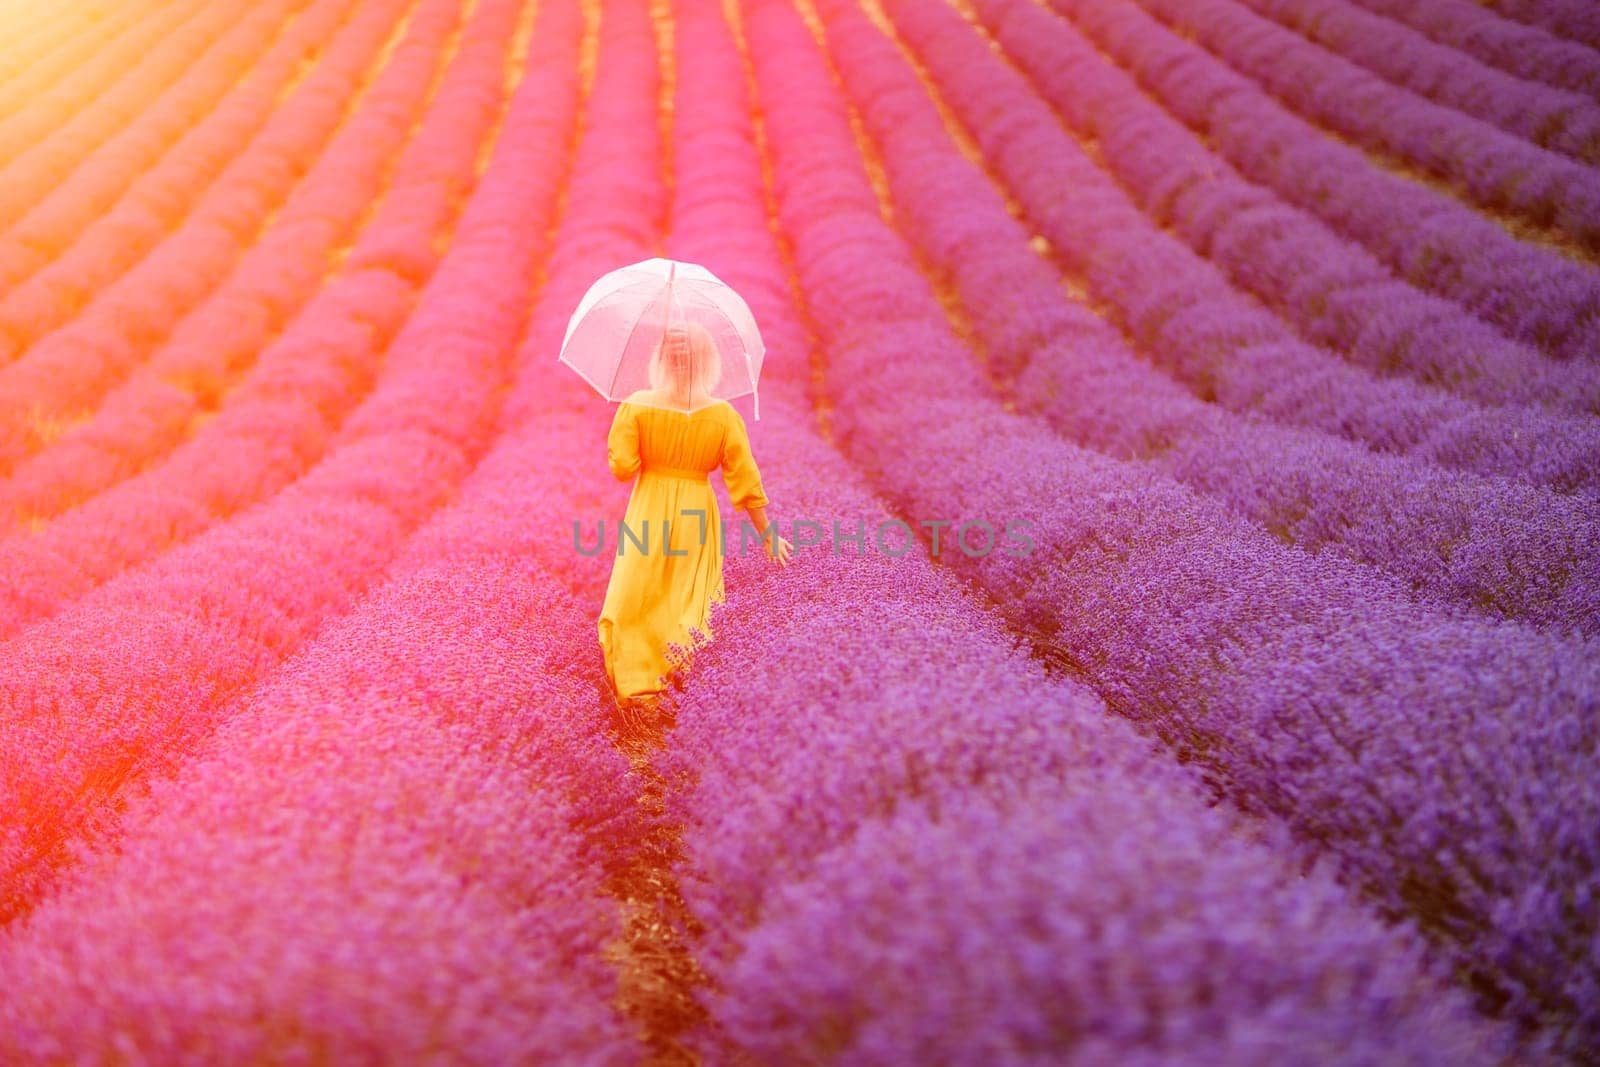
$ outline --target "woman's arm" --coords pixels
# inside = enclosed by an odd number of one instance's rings
[[[762,537],[763,551],[782,566],[786,566],[790,561],[793,550],[793,544],[780,536],[775,529],[771,538],[766,536],[769,525],[765,505],[755,505],[746,509],[752,523]]]
[[[638,425],[631,406],[624,402],[616,412],[607,442],[608,464],[614,476],[621,481],[631,480],[641,468]]]
[[[747,429],[741,416],[730,407],[731,419],[724,441],[721,462],[733,506],[746,511],[758,534],[762,536],[763,549],[766,555],[783,566],[787,565],[793,551],[793,544],[779,535],[774,528],[771,537],[766,536],[770,524],[765,512],[768,502],[751,449]],[[741,531],[741,551],[744,536]]]

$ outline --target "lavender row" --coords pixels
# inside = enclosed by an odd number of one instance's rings
[[[313,62],[332,31],[350,16],[350,4],[315,4],[296,17],[263,21],[241,40],[258,44],[262,55],[216,47],[206,54],[164,98],[138,117],[13,226],[0,242],[0,284],[7,290],[0,304],[0,331],[24,347],[74,313],[74,301],[105,287],[181,223],[188,207],[261,129],[303,64]],[[41,323],[38,310],[29,315],[28,304],[56,312]]]
[[[1481,474],[1520,479],[1566,491],[1594,494],[1597,442],[1594,421],[1532,410],[1490,410],[1404,379],[1379,380],[1300,340],[1281,320],[1234,290],[1216,267],[1150,221],[1082,150],[1058,129],[1056,119],[1015,72],[998,63],[966,23],[933,7],[889,2],[899,36],[934,70],[948,101],[1057,255],[1110,309],[1141,352],[1199,397],[1233,412],[1255,413],[1285,424],[1351,438],[1374,448]]]
[[[547,118],[543,81],[568,70],[543,71],[493,138],[502,163],[477,186],[443,262],[393,342],[378,386],[343,424],[334,447],[305,476],[253,509],[108,582],[69,609],[11,639],[0,659],[0,701],[12,711],[0,730],[0,757],[6,765],[0,832],[0,883],[6,890],[5,914],[27,906],[47,883],[65,840],[96,818],[145,749],[178,746],[209,723],[218,708],[313,635],[325,619],[347,609],[422,521],[449,498],[485,447],[507,373],[507,352],[522,314],[523,292],[503,293],[492,282],[532,255],[523,226],[537,224],[552,208],[564,117]],[[438,113],[451,119],[421,132],[416,143],[449,160],[465,153],[469,171],[486,123],[494,126],[507,62],[505,53],[520,4],[499,0],[479,4],[472,15],[477,40],[464,41],[440,94]],[[358,284],[394,275],[378,267],[352,274],[341,295],[357,309],[369,303]],[[181,501],[183,487],[172,486],[150,503]],[[67,753],[61,762],[40,762],[39,751]],[[257,443],[278,442],[276,431]]]
[[[880,666],[878,682],[855,685],[853,716],[810,702],[781,682],[762,700],[718,652],[716,686],[683,710],[667,772],[695,776],[695,790],[672,803],[703,873],[681,881],[720,946],[699,956],[721,990],[712,1004],[717,1028],[698,1042],[708,1059],[725,1058],[730,1047],[758,1062],[918,1061],[1096,1063],[1436,1062],[1437,1054],[1485,1064],[1504,1054],[1504,1041],[1474,1024],[1459,995],[1441,992],[1410,935],[1375,922],[1323,868],[1303,879],[1273,840],[1204,805],[1201,788],[1172,765],[1146,759],[1091,712],[1040,697],[1035,668],[1018,678],[969,667],[955,689],[966,714],[910,704],[891,690],[918,682]],[[803,636],[784,626],[747,655],[787,645],[855,652],[852,621],[808,603]],[[940,671],[956,638],[946,623],[939,647],[920,650],[925,671]],[[739,728],[779,706],[791,724]],[[798,673],[807,657],[797,649],[778,661]]]
[[[1590,547],[1600,541],[1600,504],[1494,480],[1446,473],[1410,458],[1381,457],[1345,440],[1229,415],[1199,400],[1154,368],[1137,360],[1114,329],[1082,307],[1062,300],[1059,278],[1028,248],[1028,236],[979,168],[962,157],[894,44],[867,21],[854,0],[821,0],[829,43],[847,90],[882,155],[903,232],[953,284],[992,364],[1017,372],[1009,390],[1021,408],[1041,414],[1076,443],[1121,458],[1143,459],[1175,479],[1220,499],[1287,542],[1315,551],[1329,550],[1392,572],[1421,594],[1507,617],[1600,637],[1600,573]],[[988,76],[976,58],[950,53],[950,69]]]
[[[172,330],[183,311],[208,294],[238,248],[246,244],[295,179],[281,152],[318,148],[340,113],[331,100],[309,115],[303,102],[273,126],[277,145],[263,138],[260,149],[239,159],[200,206],[193,201],[203,187],[183,192],[187,172],[179,165],[174,186],[158,191],[164,218],[154,218],[140,204],[107,219],[102,234],[123,233],[129,240],[96,240],[0,298],[0,330],[20,352],[17,359],[0,366],[0,474],[55,433],[61,423],[84,410]],[[357,40],[347,40],[319,79],[350,90],[369,58],[358,51],[364,40],[382,33],[369,16],[354,23],[366,30]],[[323,0],[309,17],[316,35],[330,35],[348,4],[342,0]],[[78,227],[94,226],[96,204],[77,214]],[[68,202],[49,202],[48,211]],[[108,259],[89,262],[96,252]]]
[[[1206,1050],[1229,1062],[1250,1055],[1269,1031],[1280,1051],[1346,1058],[1380,1042],[1394,1051],[1451,1048],[1471,1063],[1488,1055],[1495,1039],[1474,1025],[1459,998],[1435,988],[1409,935],[1375,922],[1322,870],[1305,879],[1223,809],[1209,809],[1191,774],[1155,756],[1080,683],[1052,679],[1017,646],[993,611],[972,605],[951,575],[919,552],[897,558],[871,553],[807,556],[783,575],[761,562],[730,558],[740,594],[712,618],[720,636],[700,652],[676,707],[678,726],[657,766],[679,787],[667,800],[689,847],[679,886],[706,929],[697,956],[717,984],[696,1047],[709,1059],[968,1062],[986,1054],[1054,1062],[1134,1062]],[[725,24],[684,2],[674,10],[678,79],[673,253],[723,264],[765,325],[802,344],[775,241],[767,234],[748,114],[724,87],[742,77]],[[782,395],[763,404],[764,474],[781,486],[782,511],[873,524],[881,506],[810,428],[810,420]],[[794,50],[803,32],[786,5],[753,10],[750,47],[766,92],[807,90]],[[1347,985],[1346,973],[1382,974],[1391,997],[1328,995]],[[1214,906],[1244,894],[1259,905],[1248,910]],[[1125,982],[1103,978],[1110,958]]]
[[[522,561],[504,558],[465,565],[456,560],[392,584],[297,663],[278,672],[205,746],[187,754],[182,776],[131,805],[116,849],[97,855],[69,889],[0,935],[0,978],[12,992],[0,1002],[0,1057],[12,1062],[124,1059],[168,1063],[322,1059],[350,1062],[422,1062],[446,1050],[463,1062],[637,1063],[639,1046],[609,1006],[617,982],[602,953],[619,928],[615,905],[601,893],[607,869],[585,842],[593,834],[625,842],[632,799],[618,788],[627,764],[572,711],[593,695],[564,665],[575,650],[551,634],[577,611]]]
[[[298,181],[305,160],[314,158],[343,119],[349,96],[358,86],[385,32],[384,15],[392,17],[400,5],[385,3],[382,10],[359,16],[360,40],[345,39],[331,61],[318,64],[289,107],[282,108],[199,201],[184,202],[181,227],[108,285],[92,295],[69,277],[30,293],[25,287],[9,310],[41,321],[24,324],[29,334],[67,323],[30,347],[19,361],[0,368],[8,417],[0,434],[0,471],[8,468],[59,433],[167,338],[188,310],[212,293]]]
[[[49,132],[49,123],[39,114],[18,119],[18,113],[38,104],[53,109],[57,123],[69,118],[95,100],[106,79],[116,75],[116,61],[96,63],[96,57],[110,53],[127,66],[131,59],[145,52],[161,31],[181,24],[182,16],[192,17],[199,8],[179,4],[152,20],[147,11],[132,5],[120,5],[88,27],[73,27],[59,8],[53,21],[57,31],[43,52],[15,52],[17,70],[0,87],[0,132],[0,139],[7,139],[18,152]]]
[[[603,882],[638,839],[626,766],[600,735],[591,628],[555,576],[530,558],[528,504],[554,488],[537,440],[504,419],[491,447],[444,506],[396,551],[380,585],[251,691],[213,702],[214,737],[151,753],[152,770],[184,773],[131,818],[128,835],[67,893],[42,905],[0,955],[0,971],[39,991],[4,1010],[16,1046],[97,1053],[124,1030],[159,1052],[185,1038],[226,1057],[288,1054],[259,1023],[263,1005],[339,1056],[409,1059],[435,1039],[494,1063],[554,1052],[609,1064],[638,1058],[607,1004],[616,979],[599,954],[617,928],[615,908],[598,900]],[[435,397],[449,397],[451,377],[479,372],[516,347],[565,177],[577,94],[578,4],[540,4],[528,67],[484,179],[431,294],[431,325],[414,335],[416,368],[458,350],[457,365],[430,379]],[[608,230],[614,204],[642,205],[623,180],[650,166],[633,131],[597,108],[598,126],[584,142],[602,148],[579,163],[561,249],[604,261],[626,252]],[[648,72],[646,51],[612,28],[612,8],[602,26],[602,92]],[[336,966],[361,996],[304,988],[300,960]],[[541,391],[524,348],[512,396]],[[223,991],[196,1004],[181,993],[203,979]],[[370,456],[380,466],[403,460],[403,438]],[[86,1023],[74,999],[93,988],[100,1011]],[[566,305],[545,296],[540,314],[548,333]],[[119,938],[132,919],[156,936],[131,944]],[[137,977],[164,995],[152,1014],[138,984]],[[129,885],[140,885],[135,918],[120,903]],[[435,494],[445,487],[417,476],[405,488]],[[192,938],[195,945],[174,968],[171,945]],[[69,956],[81,962],[65,980],[55,964]],[[628,72],[616,68],[618,45],[634,60]],[[191,856],[208,855],[203,885]],[[232,959],[209,949],[233,941]],[[577,280],[558,268],[550,285]],[[272,585],[255,588],[258,612]],[[345,565],[329,557],[329,578]]]
[[[1095,142],[1099,158],[1157,223],[1172,227],[1194,250],[1226,270],[1234,284],[1253,293],[1290,320],[1309,340],[1328,346],[1379,375],[1406,374],[1488,404],[1538,404],[1579,414],[1600,411],[1600,369],[1587,362],[1553,362],[1532,346],[1509,339],[1459,307],[1396,278],[1382,263],[1302,210],[1283,203],[1272,191],[1247,181],[1141,92],[1131,78],[1108,62],[1069,23],[1033,5],[983,0],[973,6],[985,25],[1079,137]],[[1020,82],[986,51],[950,41],[941,53],[960,50],[982,60],[996,86],[990,93],[1021,94]],[[951,72],[942,76],[963,84],[979,80],[976,73]],[[1077,150],[1062,147],[1080,170],[1084,165]]]
[[[707,1001],[713,1024],[696,1041],[708,1061],[727,1059],[730,1046],[759,1062],[813,1062],[839,1055],[874,1063],[902,1058],[959,1061],[1021,1045],[1044,1062],[1128,1062],[1142,1056],[1181,1056],[1188,1041],[1215,1052],[1210,1062],[1245,1062],[1266,1030],[1272,1050],[1338,1063],[1385,1044],[1420,1054],[1437,1044],[1479,1063],[1489,1046],[1457,995],[1441,992],[1410,933],[1381,925],[1325,869],[1304,880],[1284,842],[1256,843],[1240,821],[1211,808],[1194,775],[1157,754],[1076,682],[1049,681],[988,612],[972,607],[949,576],[922,556],[854,555],[806,558],[777,579],[762,581],[755,562],[729,575],[738,595],[712,619],[717,638],[696,653],[661,772],[682,786],[668,796],[669,814],[682,824],[688,859],[676,868],[682,893],[706,933],[696,944],[697,961],[717,984]],[[874,501],[828,460],[785,403],[763,398],[764,473],[787,488],[784,510],[871,529],[881,520]],[[1333,993],[1376,971],[1386,995]],[[1006,807],[973,836],[961,811]],[[1112,956],[1129,980],[1109,983],[1100,968]],[[908,815],[931,807],[934,821]]]
[[[494,1062],[555,1054],[588,1062],[636,1063],[639,1049],[610,1011],[616,977],[599,953],[617,932],[615,909],[596,900],[603,879],[636,834],[622,762],[601,737],[590,625],[580,604],[559,590],[560,579],[530,558],[528,506],[568,483],[542,461],[540,438],[507,420],[502,434],[450,506],[436,514],[391,564],[385,585],[281,672],[214,748],[254,730],[255,717],[309,719],[307,711],[332,699],[356,721],[316,747],[336,753],[343,806],[367,797],[373,744],[381,745],[386,778],[423,790],[411,773],[419,756],[438,770],[441,798],[376,796],[379,813],[405,813],[407,830],[380,836],[403,841],[420,827],[429,843],[455,832],[464,842],[438,842],[446,862],[471,860],[467,895],[444,883],[423,898],[429,909],[451,919],[418,914],[420,933],[403,927],[409,909],[388,920],[381,898],[343,878],[319,896],[396,941],[386,947],[376,934],[340,957],[347,974],[377,984],[369,1000],[437,1022],[452,1047]],[[575,270],[631,254],[612,228],[617,214],[644,214],[647,202],[629,194],[652,161],[632,123],[619,124],[601,99],[579,161],[570,212],[558,236],[564,253],[536,312],[543,332],[557,331],[569,305],[548,295],[577,281]],[[327,1013],[292,989],[281,1009],[335,1048],[392,1059],[420,1046],[410,1022],[382,1030]],[[621,17],[613,4],[602,19],[601,97],[655,74],[648,36],[624,32],[645,20]],[[479,277],[501,312],[524,317],[535,259],[516,250],[521,233],[544,234],[544,219],[534,213],[499,220],[511,270]],[[239,871],[201,899],[281,902],[288,922],[306,913],[292,902],[303,876],[255,889]],[[574,40],[565,47],[565,74],[524,90],[530,111],[572,115]],[[288,968],[265,958],[224,983],[245,1004],[276,995]],[[253,795],[253,767],[264,765],[310,729],[294,722],[244,759],[227,760]],[[489,181],[502,168],[534,168],[565,142],[529,143],[528,130],[507,129],[505,144],[529,149],[492,162]],[[358,853],[379,885],[406,873],[408,857],[398,849]],[[146,867],[121,863],[93,898],[92,918],[111,920],[104,904]],[[251,1050],[262,1036],[252,1018],[235,1015],[209,1027]],[[169,844],[182,834],[179,822],[164,820],[154,828],[160,865],[187,869]],[[339,927],[316,923],[293,939],[314,956],[335,942]],[[79,936],[56,931],[29,953],[50,960],[79,949]],[[513,394],[532,400],[542,384],[525,345]],[[427,962],[426,980],[394,976],[394,958],[423,958],[419,945],[444,958]],[[132,1015],[138,998],[113,977],[109,998],[117,1018]],[[480,882],[517,904],[502,916],[483,907]],[[291,848],[306,835],[301,803],[287,799]],[[262,923],[228,907],[221,929],[253,931]],[[557,41],[576,36],[577,6],[563,3]],[[534,40],[545,49],[552,38],[543,4]],[[180,911],[157,882],[156,905],[164,915]],[[135,953],[135,964],[160,961],[159,944]],[[43,1009],[53,1035],[66,1029],[60,1013]],[[193,772],[200,783],[218,778],[210,760]],[[446,773],[446,753],[467,757],[464,766]],[[314,789],[312,816],[333,806]],[[218,963],[207,955],[192,970],[207,975]],[[107,1031],[90,1030],[87,1047],[98,1048]],[[474,996],[462,1003],[457,991],[467,977]],[[391,685],[394,677],[415,678],[401,691]],[[247,842],[266,836],[250,826]],[[156,980],[163,989],[182,975]]]
[[[41,907],[0,967],[42,990],[11,1013],[29,1046],[97,1053],[123,1028],[163,1050],[171,1040],[141,1012],[140,989],[110,971],[114,957],[96,950],[99,936],[130,955],[120,974],[140,974],[169,997],[198,980],[215,979],[227,994],[155,1018],[223,1055],[289,1054],[258,1021],[264,1004],[335,1055],[407,1059],[437,1045],[497,1063],[558,1053],[588,1062],[634,1062],[639,1053],[607,1005],[616,979],[600,955],[617,928],[615,908],[598,900],[605,879],[638,840],[626,766],[599,734],[591,627],[556,575],[531,559],[526,504],[565,482],[538,460],[539,438],[502,419],[503,431],[454,499],[407,542],[381,586],[237,706],[183,777],[135,820],[120,854],[81,880],[85,888]],[[576,102],[577,4],[540,5],[529,69],[467,224],[483,242],[459,282],[457,312],[487,314],[503,349],[512,349],[562,183],[527,179],[564,153]],[[628,253],[611,224],[617,214],[645,216],[647,201],[627,196],[653,159],[605,100],[655,73],[646,37],[612,5],[601,25],[599,107],[577,164],[571,209],[559,236],[569,269],[556,268],[541,300],[542,333],[558,329],[565,309],[548,291],[575,282],[576,266]],[[301,959],[327,964],[328,956],[364,995],[319,992],[313,1000],[298,983]],[[300,956],[247,952],[244,966],[204,950],[224,936],[264,945],[291,931]],[[120,942],[122,888],[150,875],[136,925],[163,935],[134,945]],[[196,834],[220,854],[200,887],[181,846]],[[70,1026],[72,996],[99,978],[102,1015]],[[50,983],[56,962],[65,957],[87,958],[83,984]],[[523,347],[513,396],[542,386]],[[199,945],[176,970],[165,954],[171,939],[189,937]],[[214,920],[196,927],[187,888]],[[240,862],[253,846],[284,862]],[[518,193],[486,211],[489,189]],[[251,811],[282,810],[277,820],[256,820]],[[269,775],[292,752],[294,771]],[[378,814],[366,825],[350,816],[359,810]],[[475,315],[456,324],[469,335]],[[329,700],[341,711],[325,723]]]
[[[1487,7],[1509,18],[1534,26],[1538,26],[1596,49],[1600,49],[1600,14],[1585,0],[1481,0]]]
[[[1195,40],[1302,114],[1374,149],[1389,152],[1451,179],[1482,205],[1518,210],[1537,223],[1558,226],[1592,249],[1600,245],[1600,174],[1587,166],[1533,146],[1482,122],[1421,99],[1312,44],[1296,34],[1224,0],[1138,0],[1155,17],[1194,36]]]
[[[1521,25],[1500,17],[1471,0],[1355,0],[1365,8],[1418,29],[1435,40],[1520,77],[1600,98],[1600,53],[1555,36],[1542,29]]]
[[[274,214],[272,227],[219,278],[207,279],[215,288],[121,384],[109,391],[91,416],[59,434],[15,467],[0,489],[0,527],[26,516],[34,523],[54,517],[146,469],[180,443],[191,428],[260,393],[253,379],[272,375],[282,352],[310,357],[304,372],[311,395],[339,364],[295,348],[291,339],[315,319],[304,307],[318,295],[335,260],[390,189],[404,144],[444,66],[442,59],[455,29],[459,6],[447,0],[432,0],[407,16],[407,33],[365,85],[346,93],[351,73],[372,62],[399,9],[370,4],[346,33],[331,44],[328,65],[305,82],[306,93],[287,102],[269,127],[262,158],[254,163],[287,179],[296,172],[276,167],[300,146],[322,148],[313,137],[334,133],[313,164],[300,168],[298,183]],[[403,278],[421,280],[431,267],[431,257],[407,263]],[[327,396],[321,406],[330,419],[344,409]]]
[[[14,47],[0,59],[0,120],[7,118],[82,63],[84,57],[105,46],[117,33],[126,32],[140,13],[126,5],[96,12],[76,8],[48,10],[30,4],[27,14],[37,16],[31,28],[18,25],[13,40]],[[14,14],[12,19],[24,19],[26,15]]]
[[[1370,165],[1363,153],[1341,144],[1296,117],[1257,86],[1132,5],[1112,6],[1074,0],[1053,0],[1057,9],[1071,16],[1079,29],[1125,68],[1170,111],[1198,133],[1246,177],[1272,188],[1285,200],[1311,212],[1368,247],[1405,280],[1458,301],[1512,335],[1562,358],[1585,358],[1600,346],[1600,273],[1553,252],[1526,245],[1468,207]]]
[[[208,42],[233,29],[249,15],[233,4],[180,4],[138,21],[132,29],[25,108],[0,123],[0,233],[11,226],[17,218],[58,184],[127,122],[128,116],[148,106],[166,87],[179,78],[197,53],[205,50]]]
[[[1337,860],[1341,873],[1393,913],[1410,915],[1517,1017],[1549,1019],[1560,1038],[1577,1045],[1600,1032],[1600,989],[1582,922],[1539,888],[1550,883],[1595,892],[1600,846],[1586,830],[1600,815],[1600,793],[1586,764],[1597,739],[1600,674],[1588,646],[1418,607],[1396,582],[1365,566],[1280,545],[1261,530],[1155,472],[1078,449],[990,398],[908,253],[882,222],[841,106],[812,49],[795,44],[796,24],[779,37],[752,41],[775,165],[778,211],[826,353],[832,423],[842,445],[901,514],[1033,521],[1033,553],[945,554],[950,565],[987,592],[1040,653],[1085,674],[1111,708],[1141,724],[1245,806],[1280,817],[1307,847]]]
[[[192,161],[177,160],[166,188],[151,190],[106,218],[93,237],[0,300],[0,330],[22,353],[0,370],[0,475],[82,417],[108,390],[170,335],[185,311],[209,294],[297,179],[293,153],[316,153],[342,115],[332,92],[325,100],[309,93],[287,108],[256,139],[256,150],[236,158],[216,187],[187,189]],[[309,85],[344,93],[354,87],[383,37],[382,12],[360,17]],[[344,0],[320,3],[308,17],[313,40],[333,33],[350,5]],[[98,205],[84,203],[66,228],[94,227]],[[113,157],[107,170],[77,171],[94,181],[118,170]],[[310,42],[286,42],[286,62]],[[74,203],[71,197],[44,203],[47,210]],[[157,215],[149,209],[150,195],[163,205]],[[71,180],[61,190],[72,192]]]
[[[1532,84],[1479,63],[1390,20],[1369,14],[1349,0],[1244,0],[1248,7],[1388,80],[1430,100],[1492,124],[1509,133],[1591,164],[1600,162],[1600,106],[1585,95]]]
[[[347,259],[347,268],[314,295],[289,328],[265,349],[235,398],[165,459],[37,532],[0,541],[7,572],[0,589],[0,635],[49,616],[98,585],[280,491],[335,452],[388,386],[394,355],[389,351],[424,286],[431,282],[439,252],[449,241],[457,188],[470,177],[483,140],[491,135],[497,101],[485,93],[503,53],[508,0],[480,9],[441,76],[436,100],[396,166],[393,183]],[[417,19],[417,52],[402,69],[426,70],[459,12],[452,0],[438,0]],[[377,113],[400,129],[409,123],[405,114]],[[281,263],[295,264],[295,248],[279,248]],[[307,266],[313,287],[322,272]]]
[[[96,20],[82,12],[49,13],[35,7],[26,10],[10,12],[11,47],[4,53],[0,53],[0,92],[9,81],[52,53],[70,36],[87,32]]]

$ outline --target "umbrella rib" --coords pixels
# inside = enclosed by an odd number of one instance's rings
[[[632,326],[624,340],[612,375],[607,393],[607,399],[613,399],[611,394],[615,392],[617,376],[619,376],[622,363],[622,354],[625,354],[631,341],[645,316],[642,312]]]
[[[603,388],[575,362],[568,362],[565,357],[568,344],[573,338],[579,321],[598,310],[601,304],[635,285],[642,285],[647,279],[641,278],[624,282],[608,294],[597,296],[585,295],[589,306],[582,315],[575,318],[564,343],[561,360],[577,372],[607,400],[620,401],[615,395],[625,353],[647,316],[642,313],[635,319],[623,341],[607,387]],[[692,306],[720,317],[739,342],[751,393],[759,404],[756,368],[753,364],[753,352],[737,323],[717,300],[698,291],[691,285],[681,306],[686,308]],[[676,261],[667,260],[668,273],[665,288],[666,304],[662,316],[670,323],[673,299],[677,295],[675,283]],[[715,284],[737,296],[733,290],[714,276],[702,280]],[[756,340],[764,351],[758,332]]]
[[[749,348],[743,344],[744,337],[737,324],[719,303],[708,298],[696,306],[716,314],[724,320],[734,335],[740,339],[750,383],[754,392],[756,385],[756,371],[751,365],[751,354]],[[703,296],[703,294],[691,290],[691,296]]]

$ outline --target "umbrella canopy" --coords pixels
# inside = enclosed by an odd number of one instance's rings
[[[701,265],[664,258],[651,258],[613,270],[599,278],[582,298],[569,321],[559,357],[610,401],[626,400],[676,410],[694,410],[719,400],[752,394],[759,420],[758,380],[765,349],[749,306],[736,292]]]

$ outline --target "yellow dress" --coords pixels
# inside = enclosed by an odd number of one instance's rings
[[[734,509],[768,505],[743,418],[731,404],[720,400],[693,412],[677,411],[626,401],[620,404],[608,437],[608,462],[619,481],[637,477],[617,536],[606,540],[616,555],[597,628],[607,673],[620,699],[664,690],[666,674],[688,667],[688,654],[668,657],[669,642],[695,647],[712,636],[708,623],[712,603],[725,603],[721,521],[708,472],[721,467]],[[728,531],[729,550],[739,551],[737,525]],[[690,630],[702,633],[698,643]]]

